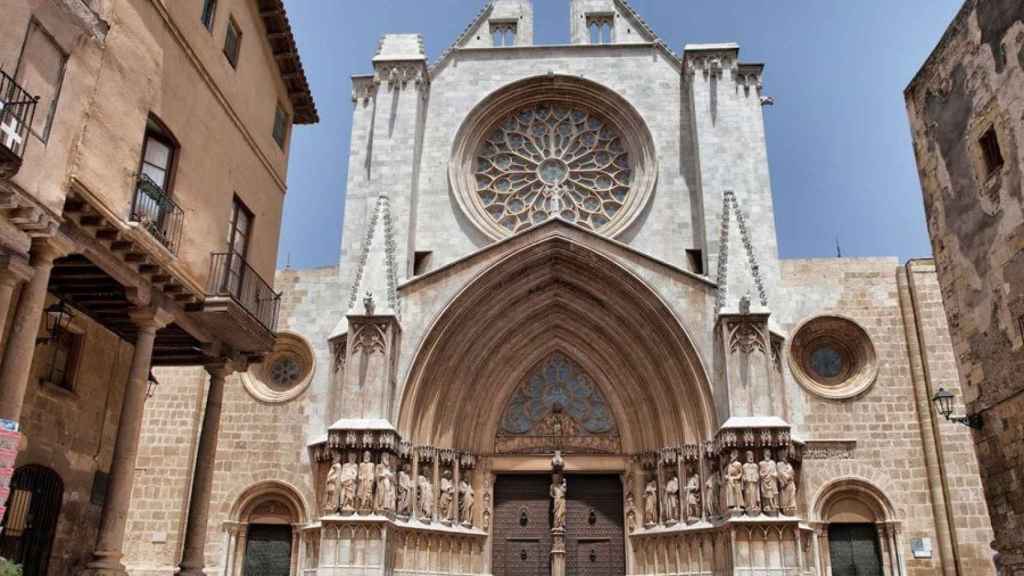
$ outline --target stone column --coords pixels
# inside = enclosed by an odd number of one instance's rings
[[[204,552],[206,540],[209,504],[212,489],[214,468],[224,390],[225,379],[232,370],[226,362],[206,366],[210,376],[210,384],[198,447],[184,541],[184,550],[181,562],[179,576],[205,576],[204,567]]]
[[[10,338],[4,351],[2,368],[0,368],[0,419],[15,422],[19,420],[24,397],[31,371],[34,354],[49,281],[54,259],[64,252],[55,244],[43,239],[33,241],[30,259],[30,265],[33,270],[32,277],[23,290],[15,314]]]
[[[97,541],[92,558],[83,573],[98,576],[116,576],[128,574],[121,562],[128,510],[130,503],[148,383],[152,352],[157,331],[171,321],[171,315],[159,309],[138,311],[133,314],[133,319],[138,328],[129,376],[121,409],[107,492]]]
[[[6,254],[0,257],[0,339],[4,335],[11,302],[15,287],[22,282],[28,281],[33,275],[33,271],[26,258],[13,254]]]

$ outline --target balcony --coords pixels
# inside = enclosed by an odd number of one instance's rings
[[[180,242],[184,216],[182,209],[149,177],[143,174],[138,181],[133,201],[130,217],[131,221],[136,222],[163,246],[173,254],[177,254],[178,247]]]
[[[208,323],[216,327],[218,333],[223,334],[228,344],[241,351],[258,354],[268,352],[273,346],[280,300],[280,296],[239,254],[229,253],[212,253],[207,297],[203,304],[200,312]]]
[[[30,126],[33,122],[38,100],[30,95],[13,80],[6,72],[0,71],[0,179],[8,179],[14,176],[20,168]]]

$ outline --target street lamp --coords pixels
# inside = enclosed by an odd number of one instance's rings
[[[952,416],[953,412],[953,401],[955,397],[953,393],[942,387],[940,387],[933,397],[932,400],[936,407],[938,413],[948,421],[960,423],[973,429],[981,429],[983,425],[983,420],[980,415]]]
[[[66,304],[62,298],[55,303],[44,309],[46,316],[46,327],[47,335],[36,339],[36,344],[48,344],[60,341],[61,337],[70,324],[74,316],[73,312]]]

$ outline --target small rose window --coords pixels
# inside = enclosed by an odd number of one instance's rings
[[[805,322],[795,332],[790,349],[790,367],[798,382],[806,389],[820,396],[833,399],[851,398],[864,392],[875,380],[878,368],[877,359],[873,345],[866,331],[852,320],[837,316],[820,316]]]

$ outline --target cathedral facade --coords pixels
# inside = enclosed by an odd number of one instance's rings
[[[936,415],[930,399],[940,387],[959,392],[957,372],[933,263],[892,258],[781,260],[778,256],[763,118],[772,100],[762,89],[763,65],[741,62],[736,44],[690,45],[674,53],[623,0],[571,0],[570,45],[534,46],[530,0],[492,0],[437,62],[428,62],[418,35],[384,35],[369,74],[352,78],[352,132],[340,266],[278,272],[275,287],[283,292],[277,344],[262,362],[230,378],[223,400],[205,548],[207,573],[297,575],[450,574],[991,575],[991,533],[969,431]],[[161,388],[147,404],[126,543],[131,574],[170,574],[183,545],[182,493],[188,493],[206,392],[203,373],[185,368],[157,371]]]

